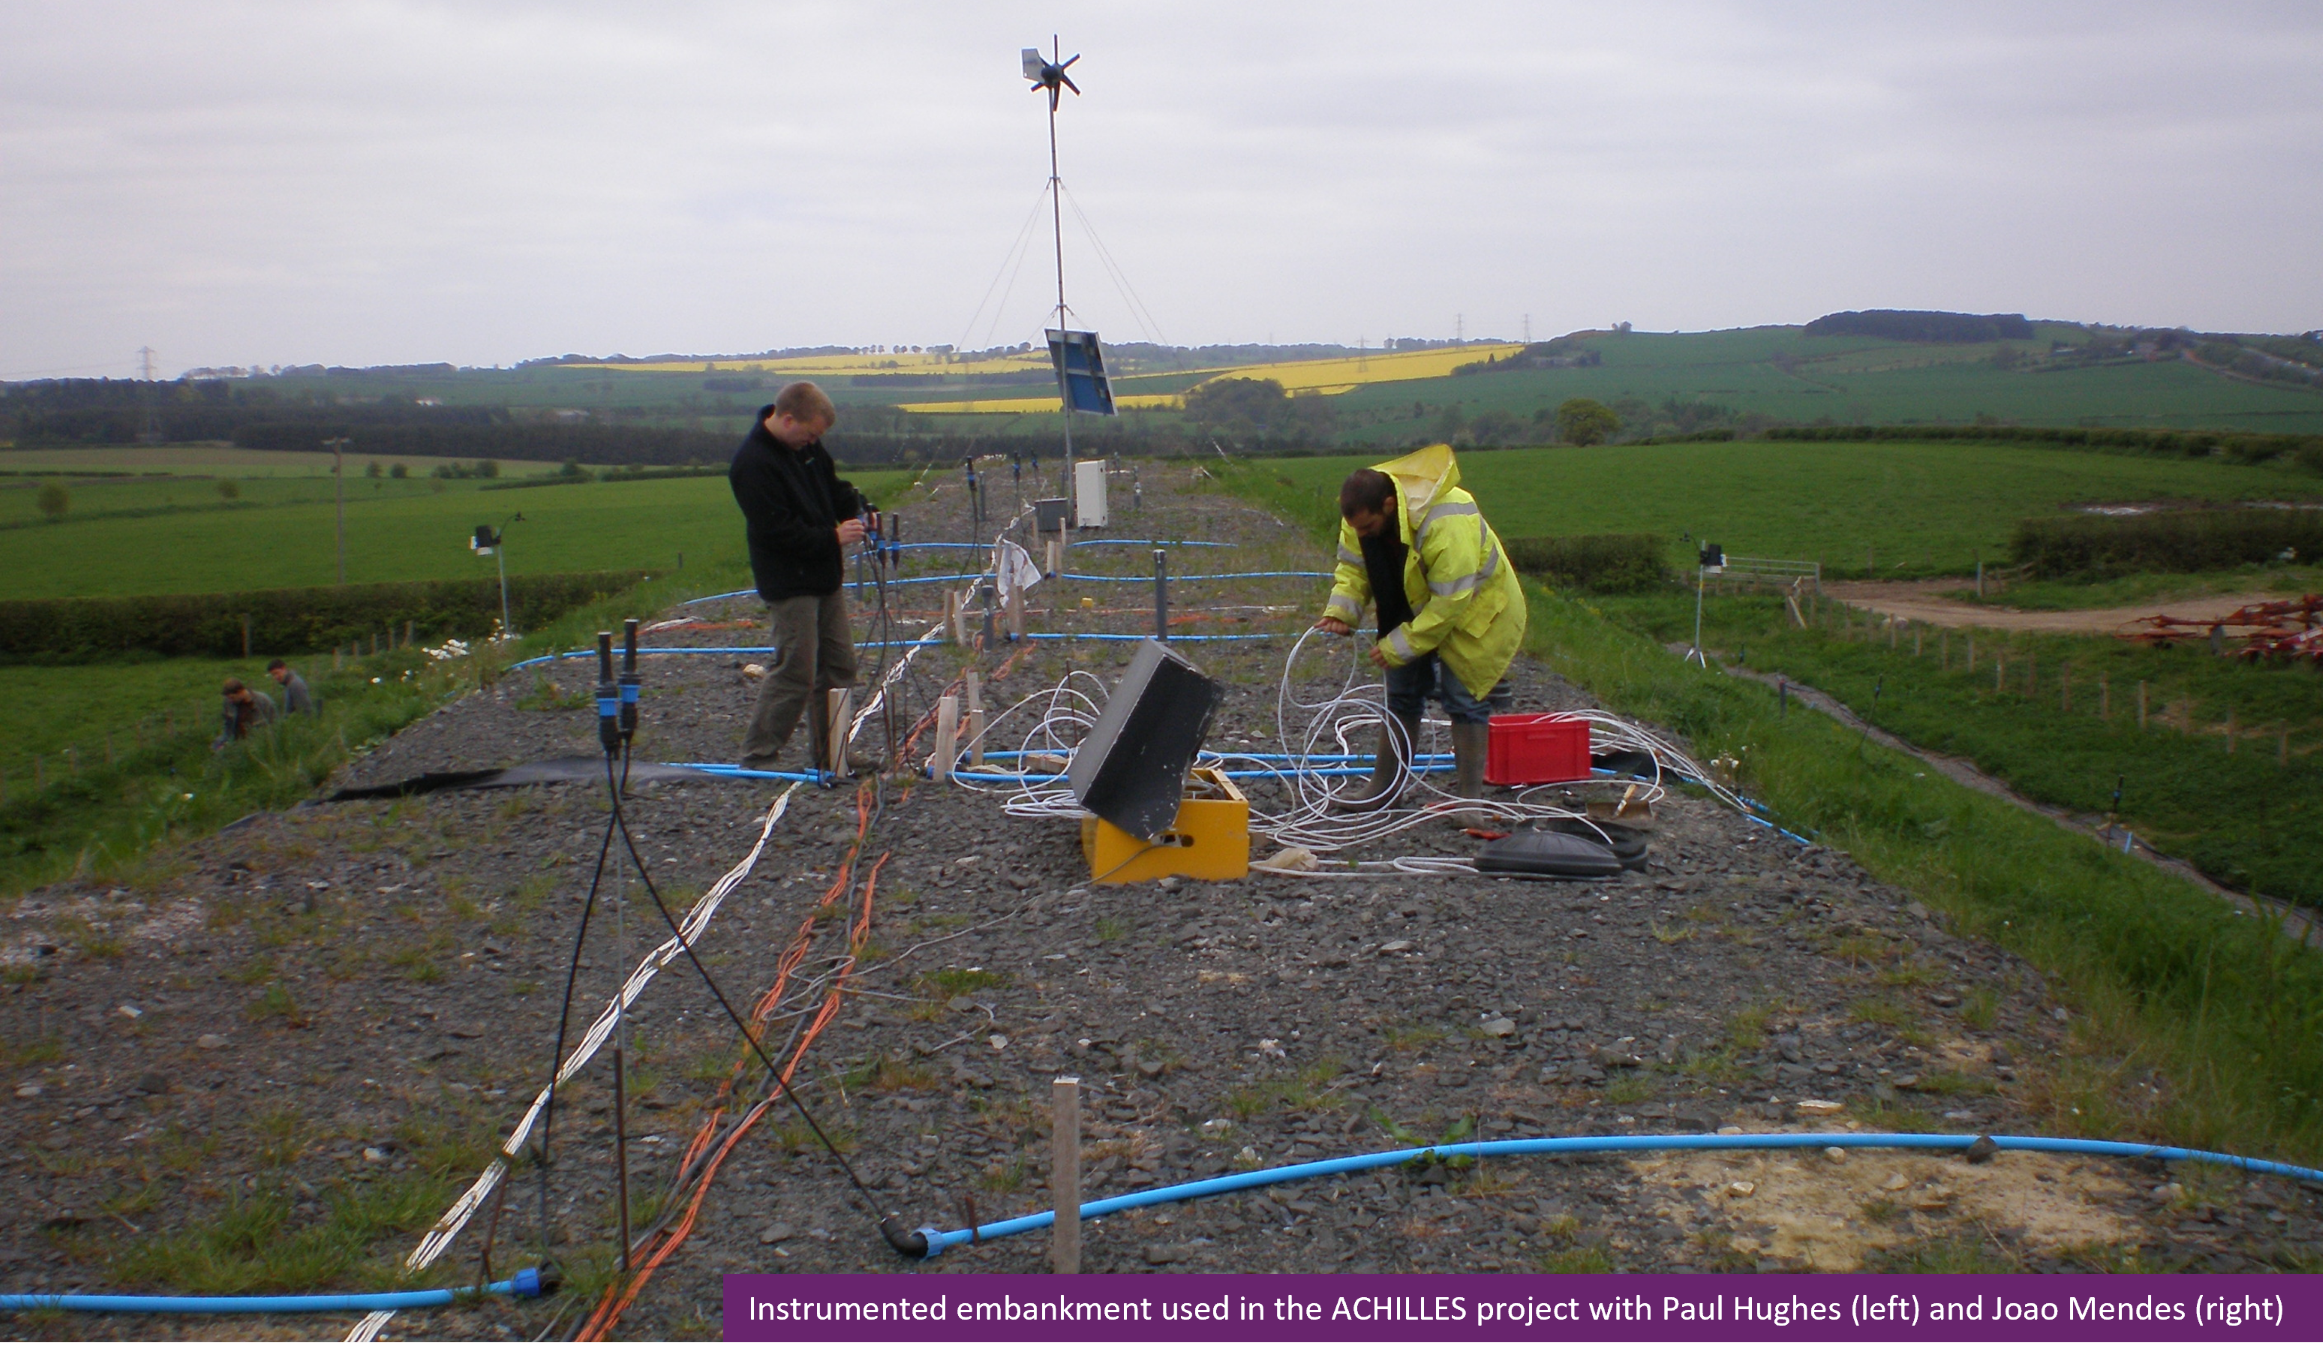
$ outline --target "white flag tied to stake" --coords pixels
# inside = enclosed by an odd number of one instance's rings
[[[998,589],[1000,603],[1005,607],[1020,590],[1027,591],[1042,580],[1042,572],[1026,549],[1012,541],[1002,540],[994,545],[993,570]]]

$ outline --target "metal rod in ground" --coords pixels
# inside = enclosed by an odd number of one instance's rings
[[[1168,607],[1166,550],[1156,548],[1154,552],[1155,608],[1155,636],[1157,640],[1166,642],[1168,635]]]
[[[1053,1081],[1052,1118],[1053,1158],[1051,1176],[1054,1216],[1052,1236],[1053,1270],[1059,1274],[1077,1274],[1080,1270],[1080,1177],[1078,1077],[1059,1077]]]
[[[614,1108],[616,1189],[620,1239],[620,1265],[625,1272],[631,1268],[632,1248],[626,1150],[625,1100],[626,1092],[624,1048],[617,1039],[613,1049]]]

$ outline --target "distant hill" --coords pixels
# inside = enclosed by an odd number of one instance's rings
[[[2032,323],[2022,314],[1976,315],[1937,311],[1871,310],[1839,312],[1822,316],[1803,327],[1805,336],[1862,336],[1909,342],[1944,343],[1973,343],[2031,339],[2036,335]]]

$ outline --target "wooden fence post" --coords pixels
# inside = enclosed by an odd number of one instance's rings
[[[2225,752],[2229,755],[2234,754],[2237,742],[2237,716],[2235,708],[2230,705],[2227,711],[2225,741]]]
[[[2287,768],[2290,760],[2289,741],[2289,724],[2284,724],[2279,731],[2278,756],[2278,767]]]
[[[248,659],[252,654],[252,617],[248,614],[243,614],[241,618],[242,656]]]
[[[2105,675],[2100,675],[2099,680],[2099,716],[2101,720],[2109,720],[2109,681]]]

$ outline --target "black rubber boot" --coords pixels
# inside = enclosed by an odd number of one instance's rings
[[[1331,810],[1336,813],[1351,814],[1382,810],[1393,805],[1397,795],[1394,788],[1404,766],[1403,754],[1405,749],[1416,745],[1418,719],[1406,720],[1397,715],[1394,725],[1383,723],[1380,729],[1374,768],[1370,777],[1354,796],[1335,800]],[[1398,745],[1396,733],[1400,727],[1403,741]]]
[[[1450,726],[1455,762],[1455,793],[1462,799],[1481,799],[1485,791],[1484,778],[1489,746],[1489,724],[1455,722]],[[1454,814],[1454,824],[1463,828],[1488,828],[1496,819],[1488,814],[1471,809],[1464,809]]]

